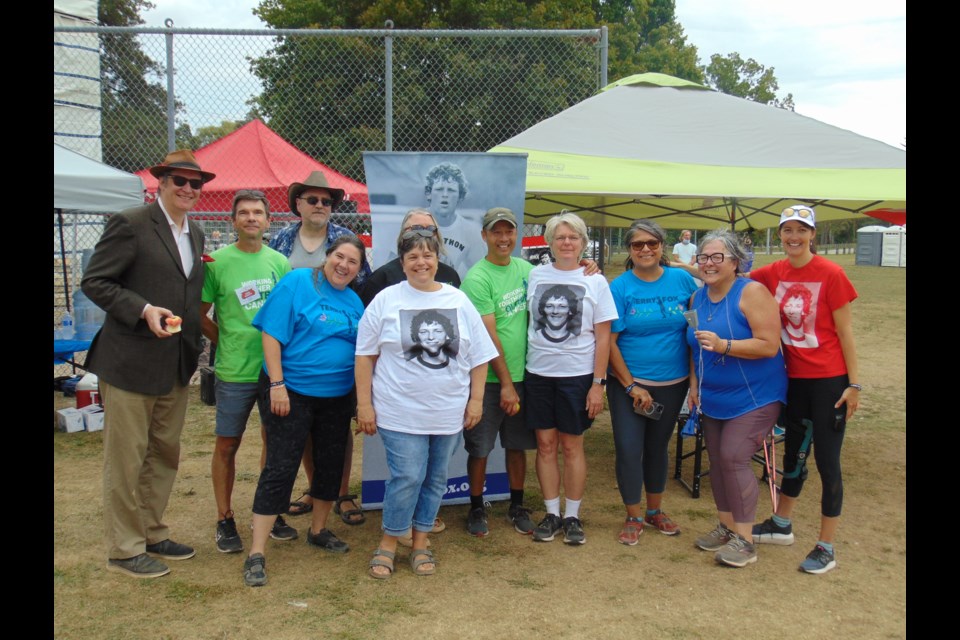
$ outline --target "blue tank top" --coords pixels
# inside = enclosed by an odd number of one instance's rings
[[[784,357],[779,349],[773,358],[747,359],[702,350],[694,335],[693,328],[687,328],[687,341],[691,347],[700,386],[700,406],[703,413],[715,419],[732,419],[776,401],[786,402],[787,378]],[[699,329],[715,332],[722,339],[745,340],[753,337],[748,321],[740,309],[740,300],[744,288],[751,280],[738,277],[724,299],[717,304],[709,300],[706,286],[695,292],[692,306],[697,312]]]

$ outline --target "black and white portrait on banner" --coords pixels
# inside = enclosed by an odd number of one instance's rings
[[[537,332],[549,342],[562,343],[581,334],[583,303],[586,291],[583,285],[542,283],[537,286],[532,299],[531,309]]]
[[[526,154],[380,152],[364,152],[364,165],[371,208],[374,266],[379,267],[396,257],[396,240],[402,218],[412,208],[422,208],[432,212],[444,241],[444,254],[440,260],[453,267],[463,279],[470,267],[486,255],[487,246],[481,237],[481,219],[487,209],[498,206],[510,208],[522,221],[525,194]],[[521,255],[518,241],[516,255]]]
[[[429,369],[445,369],[459,352],[460,334],[456,309],[418,309],[418,310],[400,310],[401,343],[406,359]]]

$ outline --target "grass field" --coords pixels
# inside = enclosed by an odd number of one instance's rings
[[[575,548],[558,543],[536,544],[512,531],[505,521],[506,504],[496,503],[491,512],[491,536],[482,540],[465,534],[465,505],[441,509],[449,529],[431,538],[440,566],[433,578],[414,577],[401,547],[394,578],[377,582],[366,577],[367,562],[379,539],[380,512],[368,512],[367,524],[351,528],[337,521],[331,527],[353,547],[349,554],[335,557],[305,545],[306,517],[287,519],[301,531],[299,541],[268,544],[269,585],[256,590],[243,586],[243,554],[218,554],[214,542],[215,509],[209,472],[215,410],[199,402],[199,388],[192,388],[179,474],[167,514],[174,538],[198,548],[194,560],[171,563],[172,574],[154,581],[137,581],[105,571],[100,490],[102,443],[101,433],[54,434],[54,638],[157,639],[335,638],[339,639],[450,638],[501,640],[532,637],[575,638],[835,637],[906,638],[906,345],[906,269],[853,266],[853,255],[827,256],[843,265],[861,296],[854,304],[854,323],[863,388],[861,409],[848,426],[844,450],[845,504],[837,545],[838,570],[822,576],[805,575],[795,569],[817,540],[820,482],[813,469],[795,514],[796,545],[759,548],[760,562],[741,570],[724,568],[693,546],[693,538],[713,527],[715,513],[708,475],[700,499],[694,499],[676,480],[669,480],[663,507],[683,529],[682,535],[668,538],[648,529],[634,548],[615,542],[624,514],[613,471],[614,450],[608,412],[604,412],[587,434],[588,482],[582,513],[589,544]],[[250,542],[248,524],[258,471],[258,425],[255,411],[239,456],[234,503],[245,544]],[[542,517],[542,503],[530,453],[527,485],[528,502]],[[362,436],[357,436],[353,482],[358,490]],[[771,505],[764,489],[757,518],[766,517]],[[54,393],[54,408],[72,405],[73,399]],[[757,255],[758,266],[775,258]]]

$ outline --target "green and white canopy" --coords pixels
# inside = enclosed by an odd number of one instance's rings
[[[814,206],[820,221],[858,217],[871,208],[906,208],[906,151],[793,112],[717,92],[698,84],[654,72],[627,77],[604,88],[601,92],[507,140],[490,152],[528,153],[525,212],[526,222],[541,222],[565,209],[578,213],[592,226],[626,226],[637,218],[651,218],[668,228],[712,229],[725,222],[739,229],[776,227],[783,207],[799,202]]]

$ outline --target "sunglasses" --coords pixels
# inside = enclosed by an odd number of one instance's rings
[[[810,209],[803,207],[789,207],[784,209],[782,213],[782,217],[788,218],[795,217],[806,219],[810,217],[812,213]]]
[[[329,198],[322,198],[314,196],[303,198],[297,198],[306,201],[309,205],[314,206],[319,202],[325,207],[331,207],[335,201]]]
[[[184,187],[188,182],[193,190],[200,190],[204,183],[202,179],[191,179],[178,175],[168,174],[167,177],[170,178],[176,187]]]
[[[433,225],[412,225],[401,235],[402,239],[406,240],[418,237],[430,238],[434,236],[437,230],[437,227]]]
[[[696,259],[697,263],[701,265],[705,265],[709,262],[713,262],[715,264],[721,264],[724,260],[724,258],[731,258],[735,257],[729,254],[717,253],[712,254],[697,254]]]
[[[661,243],[659,240],[648,240],[644,241],[635,241],[630,243],[630,248],[636,251],[641,251],[645,247],[649,248],[652,252],[658,249]]]
[[[264,192],[257,190],[238,190],[235,194],[234,199],[244,199],[253,198],[251,199],[266,198]]]

